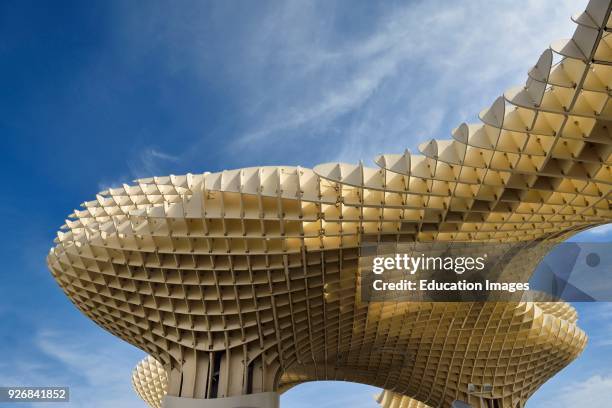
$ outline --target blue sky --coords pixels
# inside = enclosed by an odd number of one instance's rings
[[[254,165],[281,164],[309,166],[335,160],[370,163],[380,152],[400,152],[432,137],[446,138],[461,121],[473,121],[478,113],[507,88],[524,82],[527,70],[551,41],[570,36],[573,27],[568,17],[584,7],[585,1],[555,0],[356,2],[184,2],[134,1],[49,2],[3,1],[0,5],[0,125],[3,182],[0,197],[4,233],[0,238],[3,263],[0,290],[0,385],[70,385],[75,407],[143,407],[130,388],[130,372],[143,353],[108,334],[79,313],[61,292],[47,271],[44,260],[56,231],[68,213],[100,190],[144,176],[203,172]],[[592,338],[583,356],[540,389],[528,407],[571,407],[576,398],[589,397],[593,407],[603,407],[612,396],[612,306],[604,303],[578,305],[582,325]],[[352,406],[374,408],[373,387],[342,383],[303,384],[282,397],[284,408]],[[611,228],[585,234],[583,240],[612,240]]]

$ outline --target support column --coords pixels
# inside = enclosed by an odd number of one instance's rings
[[[182,355],[181,364],[165,368],[168,373],[168,391],[161,404],[165,408],[279,408],[279,394],[275,392],[276,388],[277,377],[280,367],[275,359],[268,363],[265,358],[265,352],[250,358],[246,349],[236,348],[231,350],[213,351],[185,350]]]
[[[260,393],[213,399],[199,399],[169,396],[165,396],[163,402],[163,408],[279,408],[279,394],[275,392]]]

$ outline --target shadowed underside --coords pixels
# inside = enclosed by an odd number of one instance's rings
[[[385,389],[376,399],[379,404],[384,408],[430,408],[429,406],[419,401],[403,395],[394,393]]]
[[[563,367],[584,345],[586,337],[575,325],[577,318],[574,308],[564,302],[530,302],[521,305],[506,303],[488,303],[502,315],[492,315],[494,321],[482,321],[480,325],[470,325],[471,329],[467,332],[459,327],[449,327],[448,323],[460,313],[466,312],[467,317],[473,316],[472,308],[483,314],[482,308],[472,304],[463,309],[450,310],[459,304],[427,304],[427,307],[439,305],[439,317],[434,322],[440,334],[424,347],[428,350],[427,358],[440,358],[440,367],[449,366],[440,376],[445,375],[448,389],[458,387],[461,377],[453,373],[459,370],[463,371],[464,381],[475,384],[491,384],[496,391],[505,390],[507,394],[515,394],[521,390],[525,399],[539,383],[532,383],[528,378],[542,376],[538,372],[550,373]],[[387,350],[370,350],[363,357],[363,364],[338,364],[325,368],[335,375],[322,378],[314,368],[298,367],[283,374],[280,380],[282,392],[297,384],[318,379],[335,379],[356,381],[385,387],[398,372],[416,370],[425,363],[409,357],[412,351],[422,347],[428,336],[416,334],[414,343],[397,344]],[[161,401],[167,390],[161,384],[165,384],[167,376],[161,364],[149,356],[138,364],[133,373],[132,381],[137,394],[153,408],[161,407]],[[379,396],[378,401],[384,408],[427,408],[427,405],[404,395],[386,390]],[[385,365],[387,372],[367,371],[367,364],[377,353],[388,354],[393,361],[387,361]],[[512,322],[504,321],[503,313],[507,314],[506,318],[514,319],[514,324],[524,327],[512,333]],[[508,378],[519,378],[527,384],[509,385]],[[472,365],[466,360],[465,355],[478,359],[481,364]],[[495,392],[485,393],[484,397],[495,400]],[[426,391],[435,395],[434,384],[430,384]],[[410,395],[425,395],[412,387]],[[359,373],[350,370],[360,370],[365,372]],[[458,398],[466,393],[457,393]],[[486,365],[487,361],[496,363]],[[499,333],[500,327],[505,332]],[[362,349],[355,353],[363,353]],[[408,320],[414,316],[408,315]]]
[[[69,216],[48,257],[48,264],[58,283],[80,310],[110,332],[146,351],[164,366],[169,396],[208,399],[284,390],[307,380],[347,380],[375,385],[433,406],[449,406],[454,399],[476,404],[482,397],[512,408],[520,406],[540,385],[581,353],[587,338],[576,326],[576,316],[570,305],[535,303],[361,303],[359,295],[359,261],[361,244],[424,242],[559,242],[579,231],[611,221],[609,192],[612,181],[610,169],[612,105],[609,90],[612,85],[612,38],[608,31],[610,1],[592,0],[584,13],[574,18],[578,27],[572,39],[555,43],[542,54],[523,87],[508,91],[480,114],[482,124],[462,124],[452,132],[453,140],[427,142],[420,146],[421,155],[389,154],[376,157],[377,168],[338,163],[318,165],[313,170],[299,167],[264,167],[136,180],[135,184],[105,191]],[[492,385],[485,395],[468,392],[468,386]]]
[[[138,364],[133,371],[132,378],[132,384],[134,389],[138,396],[144,400],[151,408],[161,408],[163,398],[167,392],[167,375],[163,366],[151,356],[147,356],[141,361]]]

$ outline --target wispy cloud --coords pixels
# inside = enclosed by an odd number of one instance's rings
[[[586,231],[587,234],[602,235],[612,233],[612,224],[607,224],[605,225],[599,226]]]
[[[74,332],[45,329],[41,329],[32,334],[33,344],[29,355],[23,355],[14,360],[10,355],[5,355],[0,367],[0,384],[26,386],[70,386],[70,403],[64,404],[57,403],[43,404],[36,404],[36,406],[48,406],[57,408],[73,406],[99,408],[124,408],[145,407],[144,403],[139,399],[131,389],[131,371],[143,354],[130,346],[101,332],[94,336],[81,333],[77,337]]]
[[[544,11],[541,2],[500,2],[493,5],[487,1],[479,1],[443,3],[432,1],[410,5],[388,17],[393,30],[404,33],[408,41],[395,49],[399,69],[381,84],[378,90],[356,116],[346,131],[347,138],[338,154],[337,159],[354,161],[385,152],[399,152],[406,148],[414,148],[419,142],[432,138],[449,138],[452,128],[464,121],[474,121],[478,112],[488,105],[507,88],[524,83],[528,69],[552,40],[570,35],[572,27],[568,17],[576,5],[568,1],[556,3]]]
[[[579,305],[584,309],[585,312],[581,313],[579,323],[583,323],[591,329],[586,332],[589,336],[589,342],[588,347],[597,348],[601,347],[608,348],[612,345],[612,303],[608,302],[596,302]],[[608,353],[610,350],[600,350],[600,352]]]
[[[610,406],[609,401],[612,401],[612,376],[609,340],[612,336],[612,303],[604,302],[586,302],[574,304],[579,314],[578,324],[587,334],[589,338],[587,345],[581,356],[542,386],[528,402],[527,408],[559,408],[582,407],[605,408]]]
[[[230,151],[265,152],[269,156],[276,146],[283,142],[306,147],[323,146],[317,160],[358,161],[384,151],[393,152],[415,147],[419,142],[432,137],[448,137],[453,127],[472,119],[507,88],[524,83],[528,70],[551,41],[570,36],[574,26],[569,17],[587,2],[535,0],[489,2],[484,0],[450,2],[434,0],[402,3],[378,3],[357,7],[352,4],[291,2],[259,7],[248,13],[254,19],[241,20],[219,38],[211,38],[212,26],[220,29],[217,20],[198,21],[213,15],[221,20],[237,15],[231,5],[209,9],[208,3],[196,3],[193,10],[167,13],[160,9],[149,11],[145,19],[130,19],[125,22],[135,37],[143,36],[134,46],[168,50],[167,63],[173,72],[183,70],[199,74],[202,85],[216,79],[230,85],[226,96],[234,99],[236,125],[224,143]],[[206,147],[207,139],[189,146],[183,153],[188,155]],[[227,46],[225,53],[211,44],[222,39]],[[276,149],[280,159],[288,153]],[[154,32],[152,27],[164,28]]]
[[[134,154],[134,157],[130,158],[127,162],[129,173],[109,180],[104,179],[98,182],[98,188],[100,192],[109,188],[116,188],[124,184],[130,184],[133,179],[140,178],[164,175],[168,172],[165,171],[167,163],[175,163],[179,161],[180,157],[163,152],[156,148],[151,147],[147,147]]]
[[[379,3],[295,2],[260,4],[245,12],[250,3],[195,2],[186,7],[169,7],[160,2],[143,7],[126,2],[119,8],[113,31],[122,47],[116,52],[135,67],[154,56],[170,79],[190,73],[189,87],[204,89],[210,83],[231,109],[231,133],[215,133],[227,150],[214,153],[260,160],[285,160],[287,153],[282,146],[284,142],[301,151],[301,157],[288,157],[288,164],[302,164],[308,154],[311,161],[337,160],[354,162],[369,159],[379,152],[399,152],[431,137],[446,138],[452,128],[462,122],[471,120],[509,86],[519,85],[526,79],[526,72],[550,42],[570,35],[573,27],[568,17],[582,8],[586,1],[560,0],[506,0],[420,1],[401,3]],[[33,334],[36,349],[56,365],[25,358],[0,367],[0,383],[44,383],[52,380],[79,385],[74,396],[77,406],[102,407],[138,406],[129,384],[129,373],[136,362],[117,342],[107,343],[93,336],[77,342],[72,333],[43,330]],[[202,153],[217,142],[209,136],[217,131],[202,120],[200,138],[185,141],[171,153],[150,138],[126,156],[127,171],[99,183],[100,190],[130,182],[134,178],[166,174],[169,167],[190,157],[201,168]],[[375,406],[370,388],[343,394],[345,406]],[[600,375],[575,385],[583,394],[589,390],[605,393],[611,377]],[[289,402],[294,392],[313,406],[314,396],[321,395],[319,407],[332,400],[318,389],[310,393],[301,385],[284,397]],[[182,119],[180,111],[167,113]],[[600,227],[601,231],[610,232],[612,227]],[[210,101],[204,93],[202,101]]]
[[[569,35],[573,27],[569,19],[576,6],[572,1],[554,2],[554,7],[546,8],[539,1],[497,3],[494,7],[486,0],[466,2],[413,2],[402,7],[382,6],[374,12],[365,31],[349,39],[339,40],[337,30],[320,29],[321,21],[329,22],[338,16],[325,17],[329,10],[296,3],[284,7],[282,11],[269,15],[264,30],[249,40],[250,47],[269,58],[249,68],[255,72],[275,67],[292,67],[274,72],[274,86],[262,88],[250,87],[252,93],[244,96],[257,100],[252,115],[255,119],[238,142],[251,147],[253,143],[266,144],[281,138],[310,138],[325,135],[327,127],[339,128],[339,134],[332,151],[339,160],[357,161],[383,151],[400,151],[430,137],[447,137],[452,127],[464,120],[470,120],[507,87],[521,84],[525,79],[527,70],[552,40]],[[270,31],[283,32],[283,39],[270,42]]]
[[[544,402],[539,408],[573,408],[577,407],[602,408],[608,408],[612,399],[612,373],[608,375],[595,375],[583,381],[575,381],[558,391],[554,397]]]
[[[139,160],[131,162],[129,166],[133,175],[136,177],[148,177],[161,175],[164,163],[171,162],[176,162],[180,159],[178,157],[161,151],[155,148],[149,147],[142,150],[138,156]]]

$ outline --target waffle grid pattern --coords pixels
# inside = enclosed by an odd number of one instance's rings
[[[138,396],[142,399],[152,408],[162,408],[162,400],[167,391],[167,376],[164,368],[157,360],[150,356],[148,356],[141,360],[134,369],[132,375],[132,384],[134,389]]]
[[[460,399],[468,401],[467,384],[491,383],[491,397],[512,408],[524,402],[541,384],[579,355],[587,340],[572,318],[558,316],[553,305],[541,307],[534,303],[448,304],[361,303],[358,295],[360,247],[365,244],[429,242],[557,243],[584,229],[611,222],[610,193],[612,45],[609,1],[591,0],[585,12],[575,17],[577,28],[572,39],[553,44],[530,71],[525,86],[507,92],[480,114],[481,124],[461,124],[447,141],[433,140],[420,146],[421,155],[387,154],[375,158],[379,168],[339,163],[323,164],[311,169],[296,167],[258,167],[211,173],[149,178],[102,192],[68,217],[48,257],[49,268],[63,290],[79,309],[107,330],[152,355],[166,368],[169,395],[194,398],[213,398],[268,391],[283,391],[303,381],[336,379],[369,383],[438,406]]]

